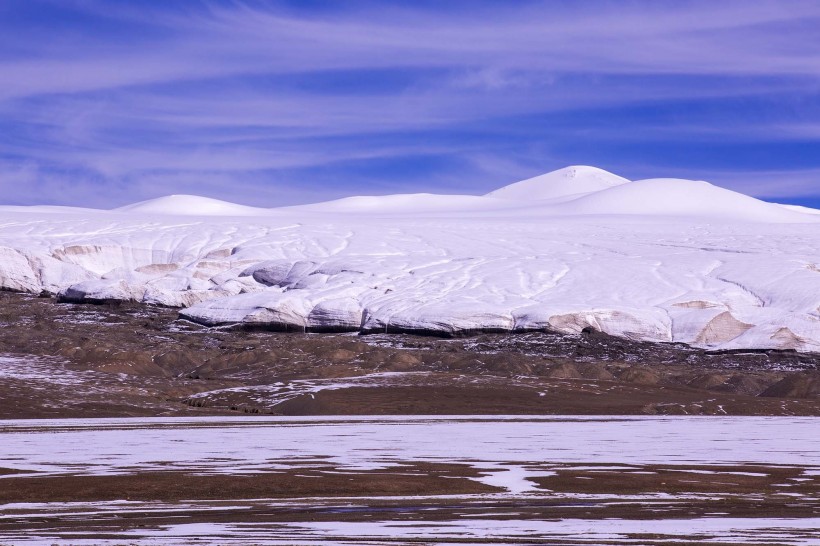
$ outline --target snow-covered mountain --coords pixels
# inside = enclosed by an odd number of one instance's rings
[[[713,348],[783,348],[820,352],[820,211],[767,203],[702,182],[672,179],[630,181],[599,169],[578,165],[507,186],[483,196],[421,194],[350,198],[318,204],[268,209],[243,206],[195,196],[171,196],[108,211],[59,207],[0,207],[0,288],[38,293],[44,289],[75,301],[124,300],[181,307],[183,317],[210,325],[242,323],[297,330],[456,332],[548,330],[577,333],[588,327],[632,339],[684,343]]]
[[[529,200],[566,199],[615,187],[631,181],[599,168],[587,166],[572,166],[544,174],[509,185],[489,193],[488,197],[516,200]]]
[[[265,215],[268,211],[267,209],[245,206],[210,198],[191,195],[170,195],[164,197],[140,202],[115,209],[116,212],[122,212],[144,214],[178,215],[183,216],[197,215],[218,216],[252,216]]]

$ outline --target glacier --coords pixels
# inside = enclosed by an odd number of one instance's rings
[[[595,167],[573,166],[513,184],[481,196],[419,194],[351,197],[329,202],[269,209],[239,205],[197,196],[169,196],[110,210],[33,206],[0,206],[0,289],[32,293],[46,292],[73,302],[129,301],[180,308],[181,317],[209,326],[235,325],[292,331],[406,332],[444,335],[545,330],[573,334],[590,329],[633,340],[681,343],[713,349],[783,349],[820,352],[820,211],[765,202],[700,181],[665,179],[631,181]]]

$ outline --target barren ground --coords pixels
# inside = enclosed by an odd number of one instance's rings
[[[126,305],[77,305],[12,293],[0,293],[0,400],[0,418],[89,417],[255,413],[279,415],[426,414],[609,414],[820,415],[820,355],[776,351],[712,353],[683,346],[632,342],[595,333],[572,336],[543,333],[508,335],[482,335],[452,339],[398,335],[306,334],[210,329],[179,320],[174,309]]]

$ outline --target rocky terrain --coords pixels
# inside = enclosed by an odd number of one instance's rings
[[[0,412],[1,418],[219,414],[325,415],[336,414],[647,414],[820,415],[820,355],[790,351],[709,351],[682,345],[630,341],[589,330],[577,335],[544,333],[492,334],[450,338],[403,335],[312,334],[271,332],[261,329],[204,327],[180,318],[175,309],[131,304],[84,305],[59,303],[54,299],[4,292],[0,294]]]

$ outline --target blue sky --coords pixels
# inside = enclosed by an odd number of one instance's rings
[[[262,207],[325,200],[349,195],[421,192],[481,194],[515,181],[572,164],[591,164],[633,179],[665,176],[701,179],[773,201],[820,206],[820,1],[593,1],[449,2],[187,1],[7,0],[0,5],[0,201],[13,204],[60,204],[111,207],[173,193],[193,193]]]

